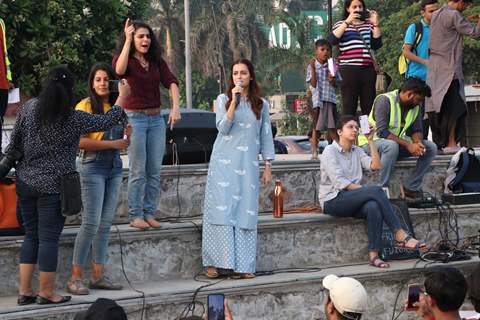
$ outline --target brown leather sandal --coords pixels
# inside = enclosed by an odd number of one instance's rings
[[[210,279],[215,279],[219,277],[219,274],[217,268],[213,267],[208,267],[205,272],[205,276]]]

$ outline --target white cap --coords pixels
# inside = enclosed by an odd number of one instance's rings
[[[344,313],[346,312],[362,314],[367,310],[367,292],[361,283],[355,279],[348,277],[342,277],[340,278],[335,275],[327,275],[322,282],[324,288],[329,290],[330,298],[336,310],[348,318],[350,317]]]

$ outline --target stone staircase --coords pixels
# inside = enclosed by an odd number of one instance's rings
[[[163,174],[159,217],[176,216],[178,209],[176,186],[178,181],[182,218],[165,222],[160,230],[139,231],[124,224],[126,211],[123,202],[119,207],[118,225],[112,227],[107,274],[110,278],[124,283],[126,289],[118,292],[94,291],[88,296],[75,296],[70,304],[55,306],[41,306],[33,305],[22,307],[16,305],[18,251],[21,244],[21,237],[0,237],[0,274],[2,281],[0,288],[0,319],[72,319],[75,313],[88,307],[97,297],[106,297],[114,299],[127,310],[129,319],[141,319],[144,300],[139,290],[145,294],[144,319],[176,319],[199,287],[211,284],[198,292],[197,299],[205,304],[207,293],[223,292],[229,300],[235,319],[309,319],[324,318],[321,280],[329,273],[352,276],[360,280],[369,292],[369,309],[365,319],[391,319],[396,295],[407,282],[421,281],[422,271],[431,265],[416,260],[394,261],[388,270],[368,266],[366,262],[367,246],[366,225],[362,220],[332,218],[318,212],[286,214],[283,219],[274,219],[268,211],[271,207],[270,190],[263,190],[261,196],[261,210],[266,212],[260,216],[258,230],[257,266],[258,277],[250,280],[209,280],[198,274],[201,270],[201,220],[198,216],[201,212],[206,167],[197,165],[178,168],[166,167]],[[293,162],[284,161],[274,164],[274,175],[280,178],[292,196],[286,200],[286,207],[310,206],[315,204],[316,191],[315,183],[318,179],[318,162]],[[432,244],[439,240],[438,223],[439,213],[434,209],[411,209],[411,215],[417,236]],[[74,240],[79,227],[72,224],[65,229],[61,239],[57,285],[63,290],[70,271]],[[461,237],[477,235],[480,228],[480,204],[465,206],[455,206]],[[437,195],[441,192],[442,177],[449,159],[440,157],[435,160],[426,179],[425,189]],[[401,180],[415,163],[408,160],[398,163],[392,186],[392,194],[396,193]],[[477,256],[471,260],[451,263],[467,273],[480,261]],[[130,289],[122,273],[121,258],[123,258],[125,272],[136,290]],[[366,183],[372,183],[377,176],[367,174]],[[406,293],[404,289],[399,297],[398,310]],[[200,315],[202,307],[198,305],[195,313]],[[410,317],[404,314],[399,319]]]

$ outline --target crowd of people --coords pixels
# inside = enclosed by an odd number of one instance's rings
[[[127,150],[129,161],[128,192],[128,214],[131,227],[143,230],[161,227],[155,217],[160,191],[160,174],[165,147],[166,125],[172,128],[180,119],[178,81],[162,57],[161,48],[152,29],[147,23],[127,20],[111,64],[99,63],[92,67],[88,80],[88,97],[75,104],[73,93],[74,76],[66,66],[56,66],[50,70],[38,97],[28,101],[19,113],[5,154],[17,151],[23,155],[16,165],[17,194],[26,234],[20,252],[20,273],[18,305],[67,303],[72,297],[56,293],[55,279],[58,257],[58,242],[66,220],[62,213],[60,192],[62,176],[78,170],[80,174],[83,208],[81,226],[75,241],[71,275],[66,285],[67,291],[75,295],[89,295],[89,289],[122,290],[122,285],[105,277],[109,232],[115,215],[122,180],[120,150]],[[379,257],[383,221],[393,233],[397,247],[423,251],[428,246],[405,231],[382,188],[387,186],[396,161],[403,156],[418,156],[416,168],[402,187],[405,197],[415,199],[421,196],[422,181],[439,147],[446,152],[457,151],[466,111],[461,63],[463,35],[480,37],[480,21],[475,27],[460,14],[471,0],[451,0],[439,9],[436,0],[422,0],[422,37],[418,38],[416,24],[410,25],[405,36],[404,55],[409,60],[405,82],[396,90],[376,96],[375,85],[377,73],[373,51],[383,47],[378,14],[372,10],[368,11],[363,0],[346,0],[342,20],[337,22],[328,38],[315,42],[315,58],[308,64],[307,74],[314,115],[312,138],[315,146],[319,131],[328,130],[331,142],[321,155],[319,197],[322,210],[326,215],[366,219],[368,232],[368,262],[375,267],[387,269],[390,265]],[[240,59],[232,63],[228,89],[216,99],[216,123],[218,134],[214,144],[208,171],[203,212],[202,260],[207,278],[217,278],[225,268],[234,279],[254,278],[256,269],[259,181],[268,186],[272,178],[271,168],[275,153],[268,103],[262,98],[253,63],[246,59]],[[366,308],[366,291],[355,279],[325,277],[324,286],[329,294],[324,308],[330,319],[359,319]],[[425,280],[425,296],[420,302],[439,320],[444,309],[440,283],[460,276],[448,268]],[[170,91],[172,106],[167,123],[161,114],[160,84]],[[6,82],[0,81],[0,104],[11,79],[3,31],[3,69]],[[361,186],[363,170],[380,170],[379,186]],[[356,116],[359,103],[362,115],[369,115],[369,133],[361,134]],[[331,73],[330,64],[332,45],[339,46],[338,73]],[[427,140],[423,121],[427,113],[434,141]],[[341,87],[342,117],[337,114],[336,85]],[[31,278],[38,264],[39,290],[34,292]],[[83,275],[89,262],[93,266],[88,285]],[[354,300],[342,302],[341,297],[356,295]],[[109,82],[119,79],[118,88],[109,87]],[[260,153],[264,167],[260,178]],[[472,295],[478,304],[478,292]],[[463,301],[460,290],[456,299]],[[316,147],[311,157],[317,159]]]

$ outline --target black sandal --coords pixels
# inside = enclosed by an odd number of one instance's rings
[[[423,250],[427,249],[427,246],[425,242],[415,239],[417,242],[415,246],[413,247],[408,247],[407,245],[408,241],[412,240],[413,238],[412,236],[408,235],[404,238],[405,239],[398,241],[399,240],[395,240],[395,246],[398,248],[406,249],[411,250]]]
[[[71,296],[62,296],[62,299],[58,301],[54,301],[44,297],[42,297],[38,295],[36,298],[36,303],[40,305],[51,304],[60,304],[68,302],[71,300]]]
[[[17,302],[17,304],[21,306],[35,303],[36,302],[37,296],[36,295],[32,296],[26,295],[18,295]]]

